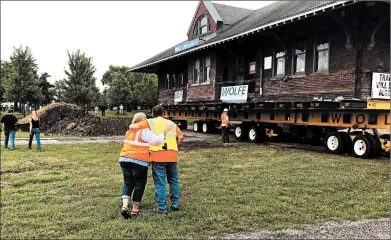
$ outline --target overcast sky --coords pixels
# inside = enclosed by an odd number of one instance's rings
[[[186,35],[190,24],[198,5],[198,1],[102,1],[72,1],[68,2],[62,1],[1,1],[1,60],[8,60],[13,51],[13,47],[24,46],[30,47],[39,67],[39,73],[48,72],[52,77],[48,80],[52,82],[65,77],[64,69],[67,65],[67,59],[66,50],[75,51],[79,49],[92,59],[97,71],[95,75],[97,79],[97,86],[102,89],[101,77],[110,65],[123,65],[131,67],[186,39]],[[214,1],[223,4],[251,9],[257,9],[267,5],[274,1]]]

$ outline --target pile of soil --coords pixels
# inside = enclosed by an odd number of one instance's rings
[[[58,133],[85,136],[99,136],[103,135],[107,136],[114,135],[124,135],[132,119],[130,118],[102,118],[92,115],[73,105],[60,103],[53,103],[55,104],[50,104],[39,110],[37,112],[40,118],[40,128],[42,132],[51,133]],[[28,121],[32,115],[30,115],[20,121],[27,124],[20,124],[20,129],[27,131],[29,128]]]

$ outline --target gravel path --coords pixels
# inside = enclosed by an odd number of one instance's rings
[[[306,225],[298,229],[289,229],[271,232],[269,231],[263,231],[247,233],[237,233],[222,237],[218,237],[224,239],[390,239],[390,219],[380,219],[376,220],[366,220],[351,222],[353,221],[347,221],[338,223],[336,222],[329,222],[319,225]]]

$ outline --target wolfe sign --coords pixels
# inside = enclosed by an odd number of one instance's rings
[[[372,88],[371,97],[374,99],[385,99],[389,100],[390,98],[390,74],[388,73],[376,73],[374,72],[372,76]]]
[[[222,102],[235,103],[242,103],[247,102],[248,86],[249,85],[240,85],[236,86],[222,87],[221,91],[221,95],[220,100],[224,101]]]

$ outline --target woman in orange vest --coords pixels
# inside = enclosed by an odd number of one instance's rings
[[[221,116],[221,121],[222,133],[222,137],[223,143],[229,143],[229,132],[228,127],[230,123],[228,117],[228,110],[229,109],[225,108]]]
[[[138,215],[140,212],[140,206],[147,180],[148,167],[150,164],[150,157],[149,150],[151,145],[159,145],[164,143],[166,133],[172,129],[172,125],[167,125],[162,133],[157,135],[150,130],[148,125],[144,125],[142,128],[134,129],[130,129],[126,132],[122,150],[121,149],[120,157],[118,161],[122,171],[124,179],[124,185],[122,189],[122,197],[123,203],[120,214],[126,219],[134,215]],[[135,123],[141,122],[147,119],[145,113],[137,113],[132,120],[132,124]],[[128,210],[129,201],[131,196],[132,196],[133,205],[130,214]]]

